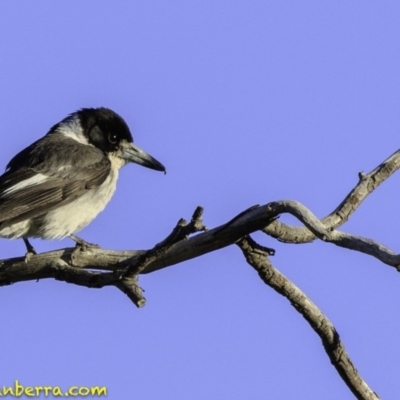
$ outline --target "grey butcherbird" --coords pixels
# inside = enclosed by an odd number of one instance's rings
[[[52,127],[46,135],[17,154],[8,164],[5,172],[0,178],[0,237],[11,238],[23,238],[29,254],[36,252],[27,238],[58,239],[69,236],[78,243],[86,243],[74,234],[90,223],[105,207],[114,193],[120,168],[130,161],[152,169],[165,172],[165,167],[158,161],[135,145],[126,122],[115,112],[106,108],[83,108],[67,117]]]

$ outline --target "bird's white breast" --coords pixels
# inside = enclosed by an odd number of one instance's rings
[[[112,157],[110,157],[112,167],[109,175],[105,181],[99,186],[90,190],[76,200],[66,205],[47,213],[43,220],[42,225],[38,230],[38,234],[33,236],[40,237],[46,239],[55,239],[62,238],[79,231],[91,222],[106,206],[115,192],[120,167],[124,164],[123,160]]]

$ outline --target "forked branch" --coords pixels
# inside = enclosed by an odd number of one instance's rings
[[[244,237],[236,243],[241,249],[247,261],[258,273],[263,282],[280,294],[288,299],[293,307],[302,315],[321,339],[326,352],[337,371],[354,395],[359,399],[363,399],[374,400],[379,399],[378,395],[372,391],[358,373],[351,361],[337,331],[329,320],[309,298],[294,284],[281,273],[273,267],[268,257],[269,250],[259,245],[251,237]]]
[[[207,231],[202,221],[202,208],[198,206],[189,224],[184,220],[180,220],[170,235],[151,250],[127,251],[115,251],[92,247],[67,248],[33,256],[28,262],[22,257],[0,261],[0,286],[23,281],[50,278],[92,288],[101,288],[105,286],[114,286],[124,292],[139,308],[146,303],[137,281],[137,275],[149,273],[171,266],[236,243],[240,246],[247,260],[258,272],[263,281],[287,298],[304,317],[322,339],[325,349],[340,375],[355,395],[361,399],[374,399],[378,398],[357,373],[346,352],[337,332],[331,323],[304,293],[274,268],[266,257],[274,251],[260,246],[250,239],[249,234],[260,230],[282,242],[289,243],[306,243],[318,239],[349,249],[356,250],[375,257],[384,263],[400,270],[400,257],[387,247],[372,240],[339,231],[335,229],[343,224],[373,190],[400,168],[400,149],[368,174],[360,173],[358,183],[332,213],[320,220],[313,213],[300,203],[293,201],[276,201],[263,206],[254,206],[244,211],[223,225]],[[301,221],[305,226],[299,228],[281,223],[277,219],[281,213],[290,213]]]

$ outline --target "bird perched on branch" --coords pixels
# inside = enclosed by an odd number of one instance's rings
[[[8,164],[5,172],[0,178],[0,237],[9,238],[22,238],[27,248],[27,259],[36,252],[27,238],[59,239],[70,236],[78,245],[89,245],[74,234],[90,223],[105,207],[114,193],[120,168],[129,162],[136,163],[145,167],[165,172],[165,166],[134,144],[128,125],[118,114],[108,108],[83,108],[53,126],[47,134],[17,154]]]

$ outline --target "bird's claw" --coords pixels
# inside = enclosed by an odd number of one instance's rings
[[[34,248],[32,247],[25,255],[25,263],[28,264],[28,263],[33,256],[37,254]]]

